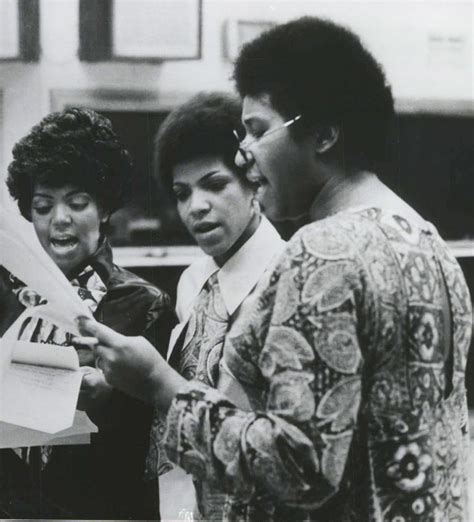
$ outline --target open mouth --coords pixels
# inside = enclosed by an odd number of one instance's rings
[[[76,247],[79,241],[76,237],[72,236],[65,236],[67,237],[55,238],[51,238],[50,243],[54,250],[60,252],[64,252],[72,249]]]
[[[268,183],[267,179],[258,171],[252,170],[247,173],[247,178],[250,182],[255,183],[258,185],[264,185]]]

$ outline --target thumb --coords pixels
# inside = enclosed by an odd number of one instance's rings
[[[92,319],[83,316],[77,318],[78,327],[82,335],[95,337],[102,346],[118,346],[122,345],[124,336],[116,332],[112,329]]]

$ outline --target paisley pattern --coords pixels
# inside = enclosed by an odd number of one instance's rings
[[[197,298],[192,311],[184,341],[179,357],[178,371],[184,377],[189,380],[195,377],[199,380],[216,388],[218,375],[218,363],[221,356],[224,339],[229,325],[229,317],[220,291],[217,272],[214,272],[206,283]]]
[[[200,382],[190,381],[175,400],[169,412],[168,455],[190,472],[195,471],[218,491],[227,491],[226,516],[228,520],[250,521],[305,520],[340,522],[381,521],[468,521],[466,490],[467,411],[464,384],[464,371],[472,326],[471,303],[461,269],[431,224],[421,227],[404,218],[374,208],[338,214],[302,228],[292,239],[259,300],[236,321],[225,341],[224,352],[233,354],[228,363],[253,405],[251,413],[241,410],[218,392]]]

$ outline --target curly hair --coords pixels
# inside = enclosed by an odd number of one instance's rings
[[[16,143],[13,149],[13,159],[8,168],[7,186],[12,197],[16,200],[23,216],[31,221],[31,204],[35,185],[40,184],[52,187],[60,187],[70,183],[93,195],[101,207],[110,214],[124,205],[128,193],[132,170],[132,161],[128,152],[121,143],[112,128],[110,120],[92,110],[80,108],[69,108],[61,112],[51,113],[32,128],[29,134]]]
[[[313,17],[303,17],[272,28],[244,46],[235,64],[234,73],[237,89],[242,97],[268,94],[273,107],[287,119],[302,113],[302,118],[288,130],[297,141],[318,124],[338,125],[342,134],[345,158],[350,167],[372,168],[385,159],[389,129],[394,113],[393,97],[382,68],[364,47],[358,37],[349,30],[330,21]]]
[[[234,160],[238,147],[238,142],[233,133],[234,128],[239,132],[243,131],[241,120],[241,103],[237,96],[221,92],[211,92],[207,93],[199,93],[170,113],[160,128],[155,140],[155,161],[159,181],[167,191],[171,192],[173,169],[177,164],[203,157],[208,155],[219,157],[230,170],[240,177],[244,183],[248,183],[245,177],[245,169],[236,166]]]

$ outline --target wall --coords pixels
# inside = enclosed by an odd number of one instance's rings
[[[3,93],[3,103],[0,107],[0,168],[3,176],[10,158],[12,145],[50,110],[50,93],[52,89],[152,89],[161,92],[178,91],[191,94],[197,90],[212,89],[231,89],[231,64],[223,55],[224,22],[229,19],[246,19],[283,21],[302,14],[311,14],[327,16],[352,27],[361,34],[369,47],[384,65],[398,99],[451,100],[473,100],[472,43],[472,3],[447,0],[441,2],[396,0],[384,1],[361,1],[243,0],[203,0],[203,35],[201,60],[166,62],[160,65],[116,63],[89,64],[80,62],[77,57],[78,41],[78,0],[41,0],[40,7],[41,60],[38,64],[0,63],[0,89]]]

